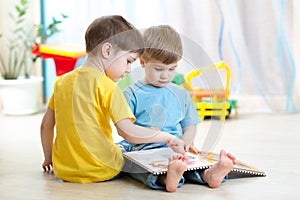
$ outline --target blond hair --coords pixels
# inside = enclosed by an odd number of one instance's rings
[[[142,55],[145,61],[147,62],[150,60],[155,60],[161,62],[165,64],[170,64],[178,61],[181,59],[183,52],[182,44],[180,36],[173,28],[168,25],[162,25],[158,26],[154,26],[149,28],[145,30],[143,34],[145,45],[144,51]]]

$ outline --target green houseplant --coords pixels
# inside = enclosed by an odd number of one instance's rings
[[[38,111],[38,103],[39,89],[43,79],[33,75],[35,64],[39,56],[32,53],[34,49],[38,48],[39,45],[44,42],[55,34],[59,32],[58,25],[63,21],[52,18],[52,22],[47,26],[31,24],[27,20],[30,9],[29,9],[29,0],[19,0],[17,4],[15,5],[13,10],[8,13],[12,26],[11,32],[8,37],[4,37],[4,35],[0,34],[1,39],[6,43],[0,49],[0,100],[3,114],[30,114]],[[62,20],[68,16],[62,15]],[[20,87],[17,90],[12,90],[18,86]],[[22,105],[26,103],[31,105]]]

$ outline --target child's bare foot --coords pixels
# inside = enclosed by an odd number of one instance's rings
[[[178,184],[186,168],[188,160],[188,157],[185,155],[178,154],[169,158],[167,176],[165,180],[166,190],[169,192],[175,192],[178,186]]]
[[[222,181],[227,174],[233,169],[235,163],[236,163],[235,159],[237,159],[232,155],[228,153],[227,155],[223,149],[222,151],[221,149],[220,156],[218,163],[217,163],[210,168],[206,170],[202,173],[202,177],[205,182],[212,188],[217,188],[222,182]]]

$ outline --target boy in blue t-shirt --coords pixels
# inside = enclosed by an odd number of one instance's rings
[[[124,90],[124,94],[132,111],[136,118],[135,124],[145,127],[162,130],[182,139],[185,143],[186,151],[198,151],[193,145],[197,126],[200,122],[199,116],[187,91],[183,88],[172,83],[171,82],[176,74],[177,65],[182,56],[182,43],[179,35],[172,27],[165,25],[148,28],[144,33],[145,48],[140,60],[142,68],[145,70],[145,76],[143,81],[138,81]],[[135,173],[134,170],[129,170],[129,175],[134,178],[142,182],[149,187],[156,189],[165,189],[169,192],[175,192],[177,188],[183,184],[186,178],[195,182],[206,184],[213,188],[218,187],[233,167],[235,163],[235,157],[222,150],[220,153],[220,161],[209,169],[205,170],[185,171],[188,160],[188,156],[179,154],[169,158],[168,170],[167,175],[154,175],[150,173]],[[134,144],[124,140],[119,143],[125,152],[167,147],[165,143]]]

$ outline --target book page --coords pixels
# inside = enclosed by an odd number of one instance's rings
[[[168,148],[161,148],[157,149],[128,152],[123,154],[125,158],[129,159],[137,165],[150,172],[157,175],[167,173],[168,160],[170,157],[176,155],[176,153],[172,149]],[[219,161],[219,154],[211,152],[200,151],[200,153],[187,152],[189,158],[186,171],[201,169],[205,169],[208,168]],[[231,174],[242,174],[243,177],[248,175],[253,176],[267,176],[264,172],[245,163],[237,160],[237,162],[232,170]],[[136,171],[135,169],[132,170]]]
[[[177,154],[171,150],[173,149],[167,148],[159,148],[161,149],[156,149],[140,151],[136,151],[132,152],[124,153],[124,157],[125,157],[154,174],[161,174],[166,173],[168,164],[168,159],[172,156],[176,155]],[[189,159],[187,166],[187,171],[192,170],[208,168],[211,164],[210,162],[206,160],[201,158],[198,154],[187,152]]]
[[[254,175],[261,176],[265,176],[265,174],[264,172],[237,159],[233,169],[231,170],[234,172],[248,173]],[[212,152],[207,152],[201,151],[199,154],[202,159],[204,159],[213,164],[217,163],[219,160],[219,154]]]

